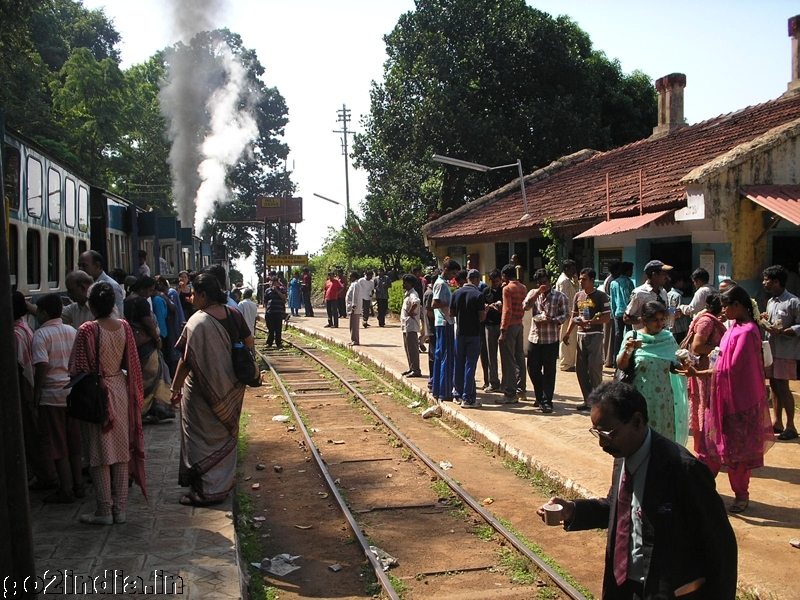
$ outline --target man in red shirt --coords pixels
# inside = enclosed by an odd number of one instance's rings
[[[509,264],[501,270],[501,277],[506,284],[503,288],[502,295],[502,309],[499,342],[501,354],[503,399],[498,398],[494,401],[499,404],[509,404],[516,403],[520,400],[526,400],[526,387],[527,377],[523,341],[523,304],[528,291],[525,285],[517,281],[517,271],[515,265]]]
[[[328,319],[328,323],[325,328],[338,328],[339,311],[338,300],[342,286],[334,271],[328,273],[328,279],[325,284],[324,289],[324,295],[326,306]]]

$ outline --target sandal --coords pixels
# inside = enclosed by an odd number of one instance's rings
[[[749,500],[744,500],[736,499],[729,507],[729,512],[734,514],[738,514],[743,512],[747,508],[749,504]]]
[[[180,499],[179,503],[185,506],[206,507],[219,504],[223,501],[219,500],[213,501],[203,500],[191,494],[186,494]]]
[[[794,439],[798,438],[798,432],[794,429],[787,428],[781,433],[777,437],[778,440],[785,441]]]

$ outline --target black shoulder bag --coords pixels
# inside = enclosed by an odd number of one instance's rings
[[[100,325],[96,324],[97,331],[96,342],[96,366],[97,372],[81,373],[72,378],[65,388],[71,389],[67,398],[67,415],[72,418],[92,423],[101,424],[108,420],[108,396],[102,381],[100,358]]]
[[[261,374],[260,369],[250,349],[245,346],[241,341],[237,330],[236,335],[232,335],[231,324],[231,313],[226,305],[227,321],[227,326],[232,346],[231,356],[235,375],[238,381],[246,384],[251,387],[261,387]]]
[[[614,379],[619,382],[632,384],[635,376],[635,362],[634,358],[635,354],[635,348],[634,352],[629,356],[628,367],[624,370],[618,368],[616,369]],[[636,340],[637,338],[637,332],[634,328],[631,339]]]

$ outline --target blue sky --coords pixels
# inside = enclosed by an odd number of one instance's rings
[[[414,8],[413,0],[232,0],[215,22],[240,34],[246,46],[255,49],[266,70],[264,78],[267,85],[276,86],[288,102],[290,122],[286,129],[286,140],[292,149],[288,164],[303,200],[306,222],[298,226],[301,253],[318,251],[329,227],[342,224],[344,209],[314,197],[313,192],[345,202],[344,164],[335,112],[345,104],[352,110],[352,126],[358,130],[359,116],[368,113],[370,81],[382,81],[385,52],[382,37],[393,28],[401,14]],[[800,12],[800,6],[787,0],[717,1],[530,0],[528,4],[553,15],[567,14],[589,33],[595,48],[620,61],[623,71],[641,70],[654,79],[673,72],[686,73],[685,116],[691,124],[777,97],[785,91],[791,74],[791,45],[787,27],[788,18]],[[88,8],[103,7],[123,37],[122,56],[125,66],[145,60],[157,50],[176,41],[170,31],[162,0],[83,0]],[[354,208],[365,194],[366,174],[350,168],[350,201]]]

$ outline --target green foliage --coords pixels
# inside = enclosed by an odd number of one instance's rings
[[[402,309],[402,305],[405,297],[405,292],[402,284],[402,280],[398,280],[393,282],[389,289],[389,293],[388,306],[390,311],[395,315],[399,315]]]
[[[353,149],[356,166],[369,172],[368,193],[361,207],[365,218],[360,225],[364,251],[378,256],[400,250],[408,256],[422,252],[421,225],[517,178],[514,168],[481,173],[458,167],[442,167],[430,159],[436,153],[489,165],[505,165],[520,158],[527,172],[583,148],[609,149],[648,136],[656,119],[656,95],[648,77],[640,73],[624,75],[618,62],[593,49],[588,35],[566,16],[555,18],[527,5],[524,0],[417,0],[415,10],[402,15],[393,31],[385,37],[387,57],[383,81],[372,84],[370,112],[363,121],[364,134],[356,134]],[[380,248],[385,243],[390,250],[372,250],[370,244]]]
[[[125,101],[126,94],[124,77],[117,64],[111,57],[98,61],[87,48],[76,48],[50,85],[53,97],[54,118],[65,134],[65,142],[78,157],[91,181],[106,184],[108,177],[106,156],[115,152],[119,136],[119,116]]]
[[[540,229],[543,238],[548,240],[548,244],[542,253],[545,260],[545,268],[553,278],[557,278],[561,271],[561,260],[560,258],[563,241],[562,237],[556,233],[552,223],[552,219],[546,218]]]

